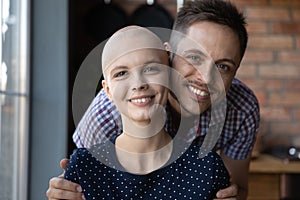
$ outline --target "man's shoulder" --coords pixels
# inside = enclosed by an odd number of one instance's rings
[[[254,109],[258,109],[259,106],[258,101],[254,93],[249,87],[239,80],[240,79],[235,78],[233,81],[231,86],[227,94],[227,98],[228,104],[231,108],[234,108],[244,112],[248,112],[253,110]]]
[[[98,92],[98,93],[94,99],[92,104],[94,104],[94,106],[100,106],[104,107],[108,105],[108,104],[112,104],[112,102],[110,101],[103,88]]]
[[[97,116],[98,120],[100,115],[102,117],[105,118],[109,118],[113,115],[117,113],[114,112],[118,112],[114,104],[107,96],[103,88],[100,91],[94,99],[91,105],[91,111],[90,113],[96,114],[98,117]]]

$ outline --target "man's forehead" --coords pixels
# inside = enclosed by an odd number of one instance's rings
[[[203,57],[209,57],[209,55],[204,47],[200,44],[191,38],[187,36],[183,36],[178,42],[176,48],[176,52],[173,52],[181,55],[187,53],[195,53],[201,55]]]

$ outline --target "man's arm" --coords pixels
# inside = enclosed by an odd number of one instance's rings
[[[80,121],[73,135],[73,140],[77,147],[89,147],[96,143],[98,143],[105,140],[112,135],[119,134],[121,131],[122,123],[121,125],[120,115],[115,106],[108,98],[105,93],[105,92],[102,88],[94,99],[84,115]],[[53,177],[49,182],[49,188],[46,193],[49,200],[56,200],[63,199],[72,200],[83,199],[80,185],[64,179],[63,180],[63,175],[60,177]],[[63,159],[61,162],[61,168],[65,170],[69,159]]]
[[[251,154],[259,128],[260,120],[259,104],[257,99],[253,91],[244,84],[237,79],[234,79],[231,88],[228,92],[228,96],[231,101],[231,104],[233,107],[238,106],[234,109],[230,110],[229,109],[230,117],[227,121],[230,122],[235,121],[240,118],[237,116],[245,116],[238,127],[235,127],[236,135],[235,133],[230,141],[230,150],[228,144],[226,149],[221,149],[221,157],[231,176],[232,181],[233,185],[237,186],[236,190],[238,194],[235,195],[237,199],[246,200],[248,192],[248,180],[249,166],[251,159]],[[233,186],[225,189],[218,192],[218,194],[226,195],[232,192]],[[238,112],[230,112],[231,111],[240,111]],[[230,128],[227,130],[231,130]]]
[[[245,200],[247,199],[248,189],[248,178],[249,166],[251,158],[251,153],[246,159],[240,160],[235,160],[222,153],[221,152],[221,157],[231,176],[232,182],[233,183],[237,185],[238,189],[237,199],[240,200]],[[223,189],[224,196],[225,195],[227,191],[224,191],[225,190],[229,189],[229,193],[232,188],[228,187],[230,188]]]
[[[214,200],[235,200],[237,199],[238,191],[238,187],[237,185],[232,183],[229,187],[223,189],[217,192],[216,197]]]
[[[85,199],[83,195],[81,186],[80,185],[64,179],[63,174],[58,177],[54,177],[50,179],[49,183],[49,187],[46,193],[46,197],[47,196],[49,200],[57,200],[61,199],[72,200],[83,200]],[[66,159],[61,159],[60,164],[61,168],[65,170],[68,162],[70,160]]]

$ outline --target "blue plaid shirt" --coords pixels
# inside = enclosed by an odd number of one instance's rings
[[[258,131],[260,118],[259,111],[259,105],[257,99],[252,91],[247,86],[237,79],[234,79],[230,88],[227,94],[227,102],[225,122],[220,136],[216,144],[215,149],[220,149],[229,157],[233,159],[245,159],[251,152],[254,145],[255,139]],[[73,135],[73,140],[78,147],[84,147],[88,148],[98,143],[105,141],[113,135],[122,133],[122,124],[120,115],[115,106],[107,97],[103,89],[102,89],[94,99],[79,123]],[[200,115],[200,120],[195,121],[195,125],[191,130],[192,134],[189,133],[189,137],[193,139],[197,136],[204,137],[208,131],[211,115],[210,109],[209,109]],[[172,120],[170,116],[168,116],[166,127],[169,132],[173,132],[175,130],[171,130],[172,124]]]

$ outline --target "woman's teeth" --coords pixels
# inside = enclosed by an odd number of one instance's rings
[[[151,100],[150,96],[149,98],[145,98],[135,99],[130,100],[135,103],[143,103],[151,101]]]
[[[204,97],[204,96],[208,96],[210,94],[208,92],[197,89],[191,86],[189,86],[189,88],[194,94]]]

